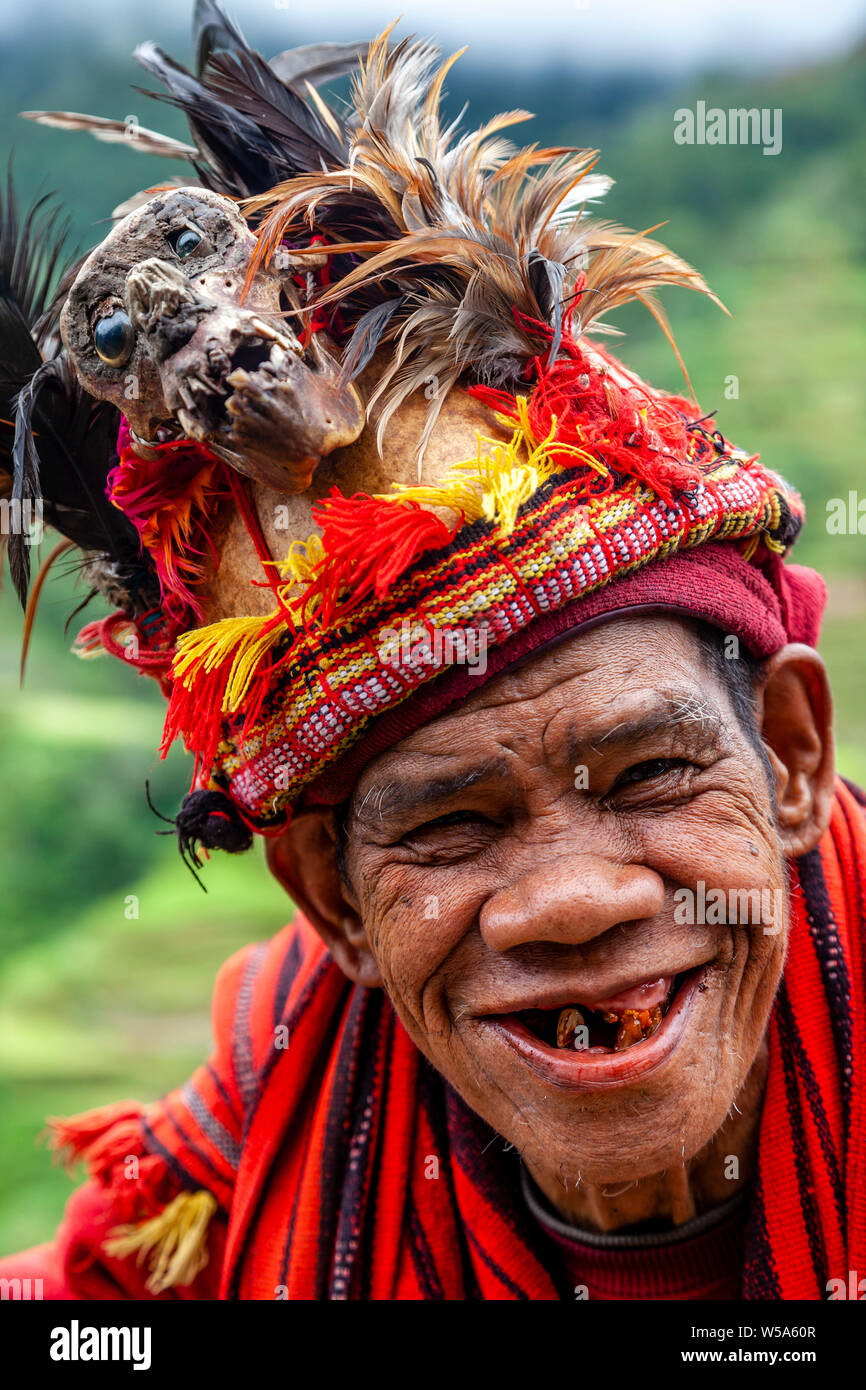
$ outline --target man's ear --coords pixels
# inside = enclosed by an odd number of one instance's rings
[[[382,981],[375,958],[370,950],[354,896],[344,882],[338,865],[337,840],[333,808],[315,808],[298,812],[281,836],[266,840],[266,856],[270,870],[315,927],[344,973],[354,981],[371,988],[381,987]]]
[[[774,654],[763,666],[759,684],[761,733],[776,780],[779,834],[786,857],[794,858],[814,848],[829,825],[834,792],[835,768],[831,696],[825,663],[817,651],[803,644],[789,644]]]

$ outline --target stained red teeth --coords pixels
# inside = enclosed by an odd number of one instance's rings
[[[600,1014],[601,1021],[609,1026],[615,1025],[617,1029],[613,1051],[622,1051],[650,1037],[660,1026],[664,1013],[663,1004],[657,1004],[650,1009],[626,1009],[621,1012],[606,1010]],[[556,1026],[556,1045],[560,1050],[574,1047],[578,1030],[587,1029],[584,1038],[588,1036],[587,1017],[581,1009],[575,1006],[565,1006],[559,1013]],[[610,1051],[611,1047],[595,1046],[586,1048],[587,1052]]]
[[[578,1028],[585,1025],[584,1016],[578,1008],[572,1007],[566,1007],[561,1011],[557,1024],[557,1047],[564,1048],[571,1046]]]
[[[656,1005],[652,1010],[639,1010],[629,1009],[624,1012],[621,1019],[614,1050],[621,1051],[649,1037],[657,1030],[662,1020],[662,1005]]]

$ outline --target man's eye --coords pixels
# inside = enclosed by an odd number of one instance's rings
[[[185,259],[202,246],[203,239],[201,233],[190,227],[183,227],[169,234],[167,238],[169,244],[179,259]]]
[[[469,810],[458,810],[444,815],[422,824],[416,827],[409,833],[410,837],[425,834],[454,826],[489,826],[493,823],[480,812]]]
[[[617,780],[617,785],[626,785],[650,781],[672,771],[684,769],[687,765],[686,760],[682,759],[655,759],[639,763],[627,769]]]

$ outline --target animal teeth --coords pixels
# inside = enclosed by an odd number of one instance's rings
[[[249,320],[250,325],[259,336],[271,340],[287,351],[297,351],[292,343],[263,320],[257,317],[253,317]]]
[[[197,374],[189,374],[187,378],[188,383],[199,392],[205,395],[210,395],[217,391],[217,384],[208,377]]]
[[[562,1048],[569,1047],[573,1041],[577,1028],[584,1026],[585,1021],[583,1015],[577,1007],[566,1007],[561,1012],[557,1024],[557,1047]]]
[[[192,415],[183,409],[179,409],[177,413],[177,418],[186,436],[200,440],[204,437],[203,432],[199,424]]]

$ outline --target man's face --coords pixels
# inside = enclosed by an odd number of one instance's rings
[[[567,1182],[630,1180],[690,1159],[722,1125],[760,1046],[783,964],[787,927],[786,874],[764,761],[735,716],[725,685],[709,672],[690,627],[662,617],[616,620],[574,637],[490,682],[461,706],[417,731],[368,766],[355,789],[349,814],[346,862],[367,938],[397,1012],[413,1040],[462,1097],[537,1168],[555,1168]],[[576,1007],[583,1031],[559,1047],[575,1020],[562,1014]]]

